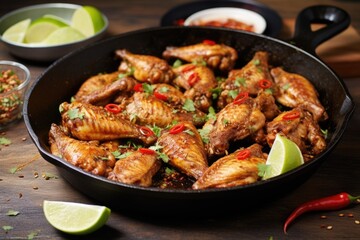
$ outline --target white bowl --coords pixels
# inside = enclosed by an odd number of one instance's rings
[[[199,11],[191,15],[185,20],[184,25],[187,26],[197,25],[201,22],[214,21],[221,21],[219,22],[225,21],[228,19],[233,19],[240,22],[253,26],[254,32],[260,34],[264,32],[266,28],[266,20],[259,14],[255,12],[246,9],[229,7],[221,7],[217,8],[212,8]]]

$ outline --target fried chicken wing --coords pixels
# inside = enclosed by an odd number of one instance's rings
[[[268,53],[266,52],[260,51],[255,53],[253,57],[245,66],[240,69],[234,69],[229,72],[228,77],[221,85],[220,87],[222,90],[218,100],[218,107],[221,108],[225,107],[225,105],[233,101],[232,92],[236,91],[237,93],[244,92],[248,92],[255,97],[261,90],[263,90],[262,86],[261,81],[269,81],[271,86],[273,84],[272,79],[269,71],[268,60]]]
[[[146,154],[142,153],[138,150],[139,151],[129,152],[129,155],[117,161],[113,170],[109,174],[108,179],[109,179],[128,184],[140,185],[138,186],[148,187],[152,185],[152,178],[157,172],[161,166],[161,161],[157,159],[156,154]]]
[[[262,148],[259,144],[255,144],[249,147],[248,146],[249,153],[247,157],[243,159],[239,159],[239,154],[242,155],[243,149],[238,150],[233,153],[221,158],[212,164],[197,181],[193,184],[192,188],[195,189],[218,188],[231,187],[248,184],[256,182],[259,178],[258,173],[258,165],[266,162],[261,150]]]
[[[276,95],[276,100],[285,106],[293,108],[301,106],[308,111],[312,113],[316,121],[322,120],[326,120],[328,117],[326,112],[324,108],[320,102],[318,98],[318,94],[315,88],[308,79],[298,74],[286,72],[282,68],[279,67],[271,69],[271,73],[275,82],[278,86],[279,91]]]
[[[174,74],[171,68],[166,61],[155,56],[147,55],[134,54],[125,49],[120,49],[116,51],[116,55],[122,59],[123,59],[123,63],[120,66],[120,71],[125,71],[129,72],[129,69],[133,69],[133,74],[136,79],[141,82],[158,83],[168,83],[174,78]]]
[[[211,105],[212,107],[212,89],[217,88],[217,83],[216,78],[213,71],[209,68],[205,66],[199,65],[190,64],[186,64],[181,66],[174,69],[176,76],[173,83],[187,91],[184,92],[184,96],[192,100],[197,108],[206,113]]]
[[[112,153],[102,146],[100,145],[98,141],[84,141],[78,140],[71,138],[64,133],[58,125],[52,123],[49,135],[49,141],[51,145],[51,150],[54,155],[57,155],[72,164],[84,170],[100,176],[107,176],[114,166],[116,160]]]
[[[231,142],[243,139],[253,134],[265,126],[265,121],[266,119],[264,115],[259,109],[253,98],[249,97],[244,97],[243,102],[241,103],[235,101],[229,104],[219,112],[216,115],[216,119],[211,119],[204,125],[203,130],[209,129],[210,131],[208,137],[207,151],[209,156],[216,155],[225,155]]]
[[[281,134],[285,136],[297,144],[304,156],[305,161],[309,160],[314,156],[320,153],[325,150],[326,146],[326,142],[318,124],[313,118],[311,114],[305,110],[301,108],[296,108],[289,111],[284,112],[277,116],[274,120],[266,124],[267,138],[267,142],[271,147],[275,139],[277,133]]]
[[[237,51],[233,48],[223,44],[215,44],[200,43],[192,45],[177,47],[167,47],[165,51],[163,52],[163,56],[165,59],[176,58],[189,62],[200,62],[205,61],[208,67],[214,69],[218,69],[222,71],[228,71],[232,69],[238,57]]]
[[[97,140],[101,141],[114,140],[122,138],[132,138],[141,140],[146,144],[150,144],[156,141],[156,136],[147,136],[142,133],[141,126],[131,123],[130,121],[123,118],[118,114],[114,114],[105,110],[104,108],[84,103],[75,102],[71,103],[64,102],[60,105],[62,120],[62,124],[71,135],[80,140]]]
[[[169,157],[169,164],[187,175],[197,179],[201,176],[208,167],[208,164],[202,140],[197,130],[194,125],[189,122],[182,122],[178,124],[183,124],[185,129],[183,131],[174,133],[170,129],[163,132],[159,138],[157,143],[162,147],[161,151]]]

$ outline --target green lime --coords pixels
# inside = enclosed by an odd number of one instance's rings
[[[10,42],[23,43],[25,36],[25,34],[29,26],[30,26],[31,20],[30,18],[23,20],[15,24],[10,27],[3,33],[2,38],[5,40]]]
[[[303,164],[304,160],[301,152],[298,146],[294,142],[283,136],[277,134],[273,144],[270,150],[266,163],[267,166],[264,174],[263,179],[268,179],[279,175],[289,171]]]
[[[42,43],[43,43],[47,45],[54,45],[63,44],[67,43],[74,42],[84,39],[85,37],[82,33],[75,29],[71,27],[62,27],[52,32]]]
[[[70,25],[70,22],[63,18],[56,15],[50,14],[46,14],[42,17],[49,18],[51,18],[59,21],[62,22],[67,25]]]
[[[36,43],[41,42],[45,39],[54,31],[62,27],[68,26],[67,24],[59,20],[52,18],[46,17],[42,17],[33,21],[30,25],[26,32],[25,37],[25,42],[28,43]]]
[[[56,201],[52,201],[44,200],[43,205],[43,210],[46,218],[49,223],[55,228],[61,231],[71,234],[79,235],[88,234],[95,231],[104,225],[107,221],[110,215],[111,211],[110,209],[104,206],[93,205],[77,203],[69,202]]]
[[[72,17],[71,24],[71,26],[83,33],[84,35],[88,37],[93,35],[98,32],[104,27],[105,23],[104,19],[100,11],[96,8],[92,6],[82,6],[75,11]]]

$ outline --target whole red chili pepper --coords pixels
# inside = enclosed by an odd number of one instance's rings
[[[304,213],[312,211],[338,210],[346,207],[353,203],[357,203],[359,198],[360,200],[360,196],[355,197],[350,195],[350,194],[343,192],[338,194],[318,199],[312,200],[302,204],[294,210],[286,220],[284,224],[283,229],[284,233],[286,233],[288,225],[298,217]]]

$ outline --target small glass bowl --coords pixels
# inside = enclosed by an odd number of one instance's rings
[[[22,118],[22,112],[23,106],[24,96],[29,84],[30,80],[30,72],[27,67],[22,64],[16,62],[10,61],[0,61],[0,124],[0,129],[4,129],[8,127],[12,123]],[[11,74],[16,74],[21,83],[15,87],[10,90],[4,91],[4,86],[1,81],[4,81],[3,77],[3,73],[9,70],[13,73]]]

